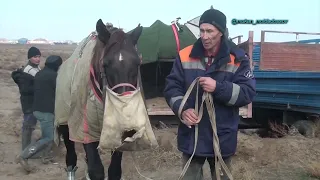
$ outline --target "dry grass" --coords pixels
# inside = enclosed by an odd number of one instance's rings
[[[305,166],[307,167],[305,168],[307,173],[310,177],[319,178],[320,180],[320,162],[319,161],[315,162],[312,162]]]
[[[4,44],[0,44],[0,69],[13,70],[23,65],[27,62],[27,53],[28,49],[33,45],[19,45]],[[63,60],[65,60],[71,55],[73,51],[76,47],[75,45],[54,45],[56,46],[48,45],[34,45],[35,47],[39,48],[42,54],[42,60],[41,66],[43,66],[44,60],[50,55],[57,55],[61,56]]]
[[[272,179],[295,180],[308,179],[312,180],[318,178],[319,168],[319,163],[315,163],[315,161],[320,159],[320,143],[318,139],[308,139],[302,136],[288,136],[280,139],[270,138],[262,138],[255,134],[250,136],[239,133],[237,152],[232,161],[232,174],[236,180],[274,180]],[[170,129],[166,130],[155,130],[160,146],[161,147],[153,151],[146,151],[142,153],[135,153],[135,159],[141,173],[149,175],[153,178],[158,180],[164,172],[169,174],[166,178],[176,179],[181,171],[181,154],[176,148],[176,134]],[[134,166],[128,164],[126,177],[136,177],[133,179],[137,179],[141,178],[133,167]],[[210,179],[208,165],[205,165],[205,178]],[[150,173],[153,171],[157,171],[159,173]],[[131,159],[129,154],[126,158]],[[177,171],[174,173],[171,171]]]
[[[269,121],[269,123],[268,123],[271,130],[271,135],[272,133],[271,137],[280,138],[286,136],[288,133],[290,128],[289,127],[289,126],[283,123],[281,124],[279,124],[275,122]]]
[[[246,162],[241,161],[239,162],[235,164],[234,163],[233,172],[232,170],[233,174],[233,175],[237,174],[237,179],[242,180],[255,180],[256,174],[256,172],[249,166],[245,163]]]

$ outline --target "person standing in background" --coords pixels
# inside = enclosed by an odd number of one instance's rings
[[[39,49],[35,47],[31,47],[28,51],[28,61],[26,65],[19,68],[11,73],[11,76],[15,83],[18,85],[20,94],[20,100],[22,108],[23,113],[22,134],[21,133],[22,141],[22,152],[31,142],[31,137],[36,125],[37,121],[33,114],[32,105],[33,107],[34,91],[34,78],[36,74],[40,71],[40,66],[39,68],[41,53]]]
[[[26,171],[32,171],[28,164],[27,160],[31,157],[43,150],[43,162],[46,163],[45,161],[49,156],[53,143],[54,129],[54,118],[55,96],[56,82],[57,72],[59,68],[62,63],[62,59],[60,56],[50,55],[46,60],[44,69],[38,72],[34,79],[34,94],[33,111],[33,115],[39,120],[41,128],[41,132],[42,136],[41,139],[34,143],[32,143],[24,149],[22,153],[17,157],[17,160]]]

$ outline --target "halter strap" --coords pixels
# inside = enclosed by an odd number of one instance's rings
[[[136,87],[129,83],[122,83],[118,84],[112,87],[111,90],[113,90],[119,87],[130,87],[134,89],[134,90],[138,89]]]
[[[181,51],[180,50],[180,42],[177,28],[177,24],[172,24],[171,26],[175,37],[176,45],[177,52]]]

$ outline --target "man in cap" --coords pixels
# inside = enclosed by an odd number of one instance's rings
[[[33,114],[32,105],[33,107],[34,90],[33,85],[34,87],[34,78],[40,69],[39,65],[40,61],[41,53],[39,49],[35,47],[31,47],[28,51],[28,61],[26,65],[12,72],[11,76],[15,83],[18,85],[20,94],[20,100],[22,108],[23,113],[23,117],[22,134],[21,133],[22,141],[22,151],[31,143],[31,137],[36,125],[37,121]]]
[[[43,158],[48,157],[53,143],[54,127],[54,118],[55,96],[56,82],[57,72],[62,62],[61,56],[50,55],[46,60],[44,69],[38,72],[34,80],[34,92],[33,115],[40,121],[41,131],[42,137],[37,142],[29,144],[22,152],[17,158],[17,162],[21,164],[23,168],[27,171],[33,170],[29,167],[27,160],[39,152],[44,149]]]
[[[226,25],[226,16],[218,10],[214,9],[209,9],[202,14],[199,24],[200,32],[200,38],[193,44],[181,50],[173,65],[172,69],[166,80],[166,85],[164,91],[164,95],[168,104],[176,115],[182,118],[178,130],[178,148],[183,154],[183,164],[185,165],[193,153],[195,144],[195,124],[198,124],[198,138],[197,147],[194,155],[184,177],[184,180],[203,180],[203,174],[202,168],[205,161],[209,162],[211,170],[212,179],[217,179],[215,171],[215,163],[213,145],[213,132],[209,117],[205,106],[202,119],[198,122],[198,116],[195,112],[195,104],[196,94],[192,93],[182,110],[182,114],[178,114],[180,105],[185,94],[189,86],[196,78],[200,76],[199,83],[201,87],[199,96],[200,98],[205,91],[212,95],[215,109],[217,130],[220,144],[221,154],[224,161],[229,168],[231,164],[231,157],[235,154],[237,143],[237,134],[239,119],[239,108],[248,104],[252,101],[255,95],[255,81],[250,67],[250,63],[244,51],[236,47],[230,48],[227,37],[225,37]],[[221,179],[229,179],[226,173],[222,172]]]

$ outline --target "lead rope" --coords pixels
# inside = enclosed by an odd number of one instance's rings
[[[203,93],[200,109],[198,109],[199,100],[198,102],[199,84],[199,80],[200,76],[192,82],[183,98],[178,111],[178,115],[181,121],[183,121],[181,117],[182,110],[194,87],[197,84],[196,98],[195,107],[196,114],[198,115],[198,121],[197,123],[201,121],[203,114],[203,106],[205,102],[207,104],[206,105],[212,127],[213,133],[213,145],[215,158],[215,168],[216,176],[217,180],[220,180],[222,175],[223,175],[223,171],[221,169],[221,165],[230,180],[233,180],[232,174],[226,165],[222,158],[220,148],[218,135],[217,134],[215,110],[212,96],[210,93],[206,92]],[[185,165],[181,174],[178,180],[181,180],[184,176],[186,172],[189,167],[192,160],[196,151],[196,149],[198,141],[198,135],[199,131],[198,124],[197,124],[195,126],[195,140],[193,152],[191,156]]]
[[[192,82],[183,98],[178,111],[178,115],[180,119],[181,120],[182,120],[181,115],[182,110],[194,87],[197,84],[196,98],[195,107],[196,114],[198,115],[198,121],[197,123],[199,123],[202,118],[203,114],[203,106],[205,102],[207,104],[206,105],[212,127],[213,133],[213,142],[215,165],[216,178],[217,180],[221,180],[221,176],[223,175],[223,172],[221,168],[222,167],[227,176],[228,176],[229,180],[233,180],[233,177],[230,171],[223,160],[220,149],[219,140],[217,133],[216,122],[215,110],[212,96],[210,93],[206,92],[203,93],[202,98],[201,104],[199,110],[199,96],[198,98],[199,90],[199,80],[200,76]],[[196,151],[196,149],[198,141],[198,135],[199,131],[198,124],[197,124],[195,126],[195,140],[193,152],[191,156],[185,165],[178,179],[178,180],[182,180],[182,179],[187,171],[193,158]],[[140,176],[148,180],[154,180],[141,174],[140,172],[134,156],[133,152],[131,152],[132,157],[135,168]]]

